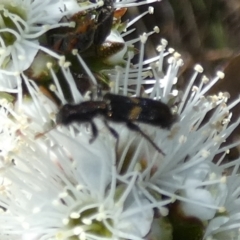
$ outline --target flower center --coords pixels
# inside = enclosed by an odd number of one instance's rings
[[[19,6],[13,4],[7,3],[3,3],[5,4],[0,4],[0,44],[1,48],[5,48],[8,46],[13,45],[13,43],[17,40],[18,34],[22,34],[21,33],[25,28],[24,23],[26,19],[25,18],[26,14],[23,8],[19,8]]]
[[[71,228],[73,233],[69,240],[77,240],[82,235],[87,235],[89,234],[96,237],[96,239],[104,237],[105,238],[111,238],[112,234],[106,226],[105,222],[106,223],[110,226],[112,226],[112,221],[103,217],[98,208],[90,208],[85,210],[80,214],[74,214],[73,212],[69,218],[69,221],[66,227],[67,227],[68,231]]]

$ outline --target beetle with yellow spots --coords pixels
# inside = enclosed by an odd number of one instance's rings
[[[136,123],[143,123],[162,128],[169,129],[176,120],[177,119],[176,115],[172,114],[171,110],[168,105],[160,101],[155,100],[146,98],[136,97],[129,97],[110,93],[106,93],[103,97],[103,100],[95,101],[86,101],[75,105],[67,104],[62,107],[59,112],[57,116],[57,123],[67,125],[73,122],[83,123],[86,122],[90,123],[92,130],[93,137],[90,140],[90,142],[94,141],[98,134],[98,129],[93,121],[94,117],[101,116],[104,118],[104,122],[106,126],[116,139],[118,140],[118,134],[110,125],[109,127],[108,121],[120,123],[125,123],[128,128],[133,131],[139,132],[144,138],[148,140],[157,151],[164,155],[162,151],[147,134],[144,133],[141,129]]]

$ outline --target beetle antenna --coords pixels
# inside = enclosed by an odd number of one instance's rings
[[[58,124],[55,125],[55,126],[44,132],[36,134],[34,138],[35,140],[43,136],[47,133],[56,128]]]
[[[141,135],[150,142],[155,149],[161,154],[164,156],[166,155],[152,140],[152,139],[139,128],[139,130],[138,130]]]
[[[151,144],[158,152],[164,156],[165,156],[165,153],[153,142],[151,138],[140,129],[139,126],[138,126],[135,124],[131,122],[128,122],[127,125],[127,127],[131,130],[138,132],[150,143],[151,143]]]

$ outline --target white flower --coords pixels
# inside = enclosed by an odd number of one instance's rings
[[[95,15],[94,10],[103,6],[104,1],[100,0],[95,3],[88,1],[65,0],[61,1],[57,0],[48,0],[44,1],[38,0],[33,1],[21,0],[10,0],[12,1],[3,0],[0,4],[0,78],[1,83],[0,90],[10,92],[20,83],[16,81],[16,77],[31,66],[30,72],[34,71],[32,76],[38,77],[41,76],[41,72],[46,71],[45,67],[41,65],[45,61],[54,61],[47,58],[35,58],[40,51],[60,61],[62,57],[54,51],[55,46],[45,46],[46,44],[43,39],[48,38],[45,33],[54,28],[67,27],[73,27],[79,23],[68,21],[64,21],[63,18],[68,19],[78,12],[91,11]],[[121,1],[112,3],[114,8],[135,6],[149,3],[149,1],[142,1],[138,3],[134,0],[132,1]],[[126,51],[126,46],[124,45],[120,58]],[[56,35],[62,35],[60,30]],[[35,61],[34,66],[31,64]],[[117,60],[119,62],[119,56]],[[111,1],[109,3],[111,6]]]
[[[39,38],[45,33],[51,29],[67,26],[71,26],[72,22],[61,22],[60,20],[65,16],[71,15],[77,12],[97,7],[102,5],[102,1],[100,4],[88,4],[87,6],[78,4],[75,0],[65,0],[61,1],[53,0],[54,1],[48,0],[44,1],[38,0],[30,1],[32,0],[3,0],[0,4],[0,71],[1,87],[10,88],[10,89],[15,88],[17,84],[15,80],[15,76],[28,68],[33,61],[38,51],[42,51],[52,56],[57,59],[60,59],[60,56],[45,47],[39,45]]]
[[[207,98],[202,97],[209,85],[203,86],[206,82],[205,78],[187,99],[188,89],[183,96],[184,103],[178,104],[181,94],[174,89],[178,69],[182,63],[178,55],[169,58],[169,65],[166,75],[162,70],[163,57],[171,54],[163,52],[167,44],[163,40],[159,57],[146,61],[152,65],[146,67],[140,62],[130,70],[128,63],[125,70],[119,70],[119,79],[112,83],[112,91],[135,96],[140,94],[141,84],[154,83],[153,87],[147,90],[152,98],[168,103],[176,103],[175,113],[177,117],[171,131],[146,124],[140,124],[140,129],[154,141],[164,154],[160,153],[150,142],[136,133],[130,131],[123,124],[109,123],[119,134],[119,142],[116,146],[116,140],[102,120],[97,118],[95,122],[99,134],[93,143],[89,144],[92,133],[87,124],[72,124],[69,128],[64,126],[51,129],[51,122],[55,122],[55,115],[58,111],[56,105],[40,94],[37,86],[23,75],[26,84],[32,100],[21,99],[21,87],[18,91],[18,101],[14,104],[2,101],[1,116],[3,124],[2,138],[9,147],[2,147],[2,172],[3,183],[0,198],[0,205],[5,209],[0,216],[1,233],[10,234],[14,237],[19,235],[24,239],[66,239],[71,236],[89,239],[99,239],[104,236],[113,239],[143,239],[148,236],[162,235],[166,234],[164,219],[168,219],[168,224],[172,225],[172,234],[176,235],[176,223],[171,222],[172,216],[179,215],[171,209],[180,209],[186,221],[193,217],[198,220],[201,237],[225,236],[228,230],[230,235],[236,232],[234,215],[230,218],[217,216],[225,208],[227,213],[233,212],[229,207],[227,178],[221,175],[230,166],[220,166],[212,161],[217,152],[225,155],[226,147],[221,149],[221,144],[227,137],[238,123],[228,126],[230,108],[226,104],[226,95]],[[77,91],[76,85],[69,70],[62,67],[62,71],[68,82],[75,103],[88,100]],[[66,103],[63,91],[54,72],[49,65],[56,86],[55,93],[63,104]],[[157,234],[153,211],[159,214],[161,221]],[[205,116],[210,110],[214,110],[210,121],[203,122]],[[89,69],[85,66],[90,78],[94,83],[95,80]],[[153,73],[155,79],[147,78],[149,70]],[[210,222],[205,233],[203,225],[206,221]],[[119,81],[130,75],[129,81]],[[172,208],[172,203],[178,204]],[[77,55],[81,63],[81,57]],[[117,146],[117,158],[115,151]],[[49,129],[48,133],[42,134]],[[67,62],[62,64],[68,66]],[[220,230],[225,227],[225,231]]]
[[[223,164],[222,167],[227,169],[231,166],[233,171],[227,179],[227,192],[225,196],[222,209],[220,213],[218,214],[210,221],[205,233],[205,239],[217,239],[221,240],[226,239],[234,239],[238,240],[239,238],[240,221],[239,212],[237,209],[239,209],[240,200],[239,197],[239,190],[240,192],[239,184],[240,180],[238,174],[237,176],[235,172],[239,163],[239,158],[237,160],[229,163]]]
[[[217,217],[225,208],[228,215],[231,211],[226,207],[228,192],[228,177],[223,177],[224,173],[230,166],[220,166],[214,162],[217,154],[221,153],[221,161],[225,157],[228,149],[240,144],[238,142],[222,148],[222,144],[238,124],[240,120],[229,125],[231,116],[230,111],[232,107],[239,103],[239,98],[229,106],[226,103],[229,96],[220,92],[218,96],[205,97],[206,92],[224,75],[219,72],[214,80],[210,81],[204,76],[198,87],[193,85],[195,80],[202,69],[199,65],[195,66],[195,72],[186,90],[182,93],[176,90],[174,86],[177,81],[177,74],[182,62],[177,53],[168,58],[168,68],[165,74],[162,65],[165,57],[173,51],[163,51],[166,47],[165,39],[159,49],[159,56],[144,62],[141,58],[138,64],[133,67],[127,65],[125,69],[118,68],[115,77],[112,76],[112,91],[118,94],[119,90],[123,85],[123,95],[130,94],[134,96],[140,95],[141,84],[155,84],[152,88],[145,90],[150,94],[151,98],[158,99],[166,103],[174,105],[173,111],[178,115],[178,119],[170,131],[145,125],[140,125],[141,129],[160,147],[166,156],[160,155],[146,139],[140,139],[134,134],[127,133],[115,124],[110,125],[119,133],[119,165],[117,166],[119,173],[125,172],[126,176],[133,174],[136,170],[142,172],[138,180],[140,188],[159,211],[162,216],[166,216],[168,211],[167,204],[175,201],[184,218],[189,219],[194,218],[198,219],[200,234],[204,237],[203,221],[209,220],[209,227],[205,234],[205,239],[212,231],[220,236],[236,236],[239,228],[238,217],[232,217],[233,221],[226,220],[227,217]],[[156,198],[152,194],[167,200],[156,203]],[[147,72],[153,72],[154,80],[148,77]],[[235,167],[237,172],[239,160],[231,165]],[[236,205],[235,210],[236,216],[240,213]],[[129,85],[135,85],[135,88],[125,89]],[[144,67],[145,63],[151,63],[149,67]],[[173,226],[173,235],[175,230],[178,226]],[[240,179],[235,174],[234,179]],[[236,200],[239,201],[239,195]]]
[[[42,240],[47,239],[89,239],[93,240],[108,239],[116,240],[125,239],[139,240],[148,239],[188,239],[196,236],[200,239],[238,239],[239,227],[239,159],[229,163],[222,163],[229,149],[239,144],[222,145],[240,121],[230,124],[231,115],[230,110],[240,99],[227,106],[228,94],[219,93],[215,96],[206,96],[207,92],[224,74],[219,73],[211,82],[204,76],[195,87],[195,81],[203,70],[198,64],[184,92],[177,90],[175,86],[178,79],[178,71],[183,63],[179,54],[172,49],[167,49],[167,40],[162,40],[158,50],[160,55],[144,61],[144,51],[146,40],[151,33],[143,34],[138,38],[128,42],[125,47],[140,41],[139,63],[131,65],[132,51],[127,51],[127,59],[125,67],[118,66],[105,72],[110,79],[109,90],[112,94],[122,95],[122,99],[133,103],[139,97],[144,98],[145,104],[130,105],[129,114],[123,115],[123,120],[111,119],[112,103],[97,98],[105,108],[107,115],[99,111],[99,116],[93,118],[91,114],[99,102],[88,102],[91,108],[81,109],[82,105],[78,105],[74,111],[65,113],[71,117],[75,110],[83,115],[75,116],[73,123],[68,126],[56,124],[59,119],[59,106],[41,93],[35,82],[27,78],[23,73],[12,75],[17,87],[8,93],[15,93],[13,101],[10,94],[0,100],[0,119],[1,123],[0,140],[0,169],[1,175],[0,202],[0,231],[4,239]],[[59,60],[60,69],[69,89],[71,104],[79,104],[90,100],[88,92],[83,97],[78,91],[75,80],[68,67],[71,63],[63,57],[56,56]],[[165,120],[171,129],[162,129],[162,122],[157,126],[151,126],[155,116],[141,115],[144,109],[159,110],[149,103],[148,98],[165,103],[165,107],[171,110],[170,118]],[[54,82],[49,88],[53,91],[61,106],[67,103],[65,88],[61,87],[62,81],[54,71],[51,63],[46,64]],[[96,86],[97,82],[94,75],[77,52],[73,51],[87,74],[91,84]],[[75,1],[63,1],[63,8],[70,14],[74,14]],[[60,10],[49,23],[59,23]],[[28,97],[23,97],[22,80],[28,91]],[[114,7],[128,5],[126,1],[114,2]],[[60,2],[54,0],[52,4],[54,10]],[[84,8],[92,8],[91,4],[82,3]],[[96,126],[96,138],[91,142],[94,136],[93,125]],[[131,128],[129,122],[136,124],[135,128]],[[93,97],[98,94],[93,88]],[[133,114],[139,112],[140,118]],[[50,7],[45,13],[50,14]],[[101,6],[103,1],[95,4]],[[133,1],[131,5],[139,5]],[[121,36],[117,33],[117,40]]]
[[[56,106],[40,93],[34,82],[25,80],[32,99],[20,99],[14,104],[8,103],[5,99],[1,104],[1,121],[3,125],[1,133],[2,143],[6,142],[8,146],[2,145],[2,160],[1,175],[3,179],[0,198],[0,206],[8,210],[0,214],[0,233],[14,237],[21,236],[22,239],[68,239],[73,236],[88,239],[100,239],[104,237],[112,239],[126,238],[131,239],[142,239],[149,231],[153,214],[152,204],[145,198],[134,184],[138,175],[135,174],[127,179],[119,179],[116,170],[115,139],[104,130],[100,131],[98,138],[90,145],[91,132],[84,126],[72,125],[69,129],[65,127],[59,127],[43,135],[42,133],[47,129],[51,129],[50,123],[51,117],[56,110]]]

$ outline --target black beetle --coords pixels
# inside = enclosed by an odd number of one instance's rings
[[[103,96],[103,100],[99,101],[86,101],[75,105],[67,104],[62,107],[57,115],[57,123],[67,125],[73,122],[83,123],[86,122],[90,123],[92,130],[93,137],[91,138],[90,142],[94,141],[98,134],[98,130],[94,122],[93,123],[93,118],[97,116],[103,116],[105,124],[112,134],[118,139],[118,134],[113,128],[109,126],[108,121],[123,123],[131,130],[138,132],[150,142],[160,153],[164,154],[160,148],[154,143],[148,135],[144,133],[136,123],[143,123],[159,127],[166,129],[169,129],[176,120],[176,115],[172,114],[171,110],[167,104],[152,99],[137,97],[129,97],[108,93]]]

